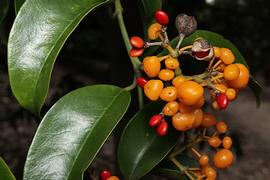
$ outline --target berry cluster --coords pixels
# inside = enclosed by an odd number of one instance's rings
[[[167,33],[167,26],[169,22],[169,16],[163,11],[157,11],[155,15],[156,23],[153,23],[148,29],[148,38],[152,41],[146,42],[138,36],[131,37],[130,42],[133,47],[130,52],[130,56],[135,57],[141,56],[146,48],[153,46],[159,46],[167,50],[167,55],[161,56],[154,55],[145,57],[142,63],[143,71],[147,77],[137,77],[137,84],[144,89],[145,96],[152,101],[161,100],[167,102],[159,114],[153,115],[149,121],[149,125],[156,128],[156,133],[160,136],[165,136],[168,131],[168,123],[170,121],[175,130],[183,132],[193,129],[203,129],[201,136],[202,140],[207,141],[209,145],[217,150],[212,161],[217,168],[227,168],[233,163],[233,154],[230,150],[232,143],[230,136],[224,136],[228,128],[226,123],[222,121],[217,122],[215,116],[209,113],[203,112],[202,108],[205,103],[205,90],[208,89],[211,96],[213,110],[222,110],[226,108],[230,102],[236,99],[238,91],[246,87],[249,80],[249,71],[245,65],[238,63],[234,63],[236,59],[234,54],[230,49],[223,47],[213,47],[211,43],[205,39],[200,37],[194,40],[193,44],[181,48],[181,43],[184,38],[194,33],[197,28],[197,22],[195,18],[184,14],[180,14],[176,17],[175,26],[179,33],[179,41],[174,49],[171,45]],[[204,73],[191,76],[187,76],[182,73],[181,66],[181,61],[182,55],[188,55],[192,57],[194,61],[201,61],[207,64],[208,67]],[[193,148],[192,150],[196,153],[199,162],[201,166],[199,177],[210,179],[216,179],[216,172],[209,164],[209,157],[201,154]],[[213,129],[215,125],[216,131],[211,137],[206,135],[209,128]],[[222,141],[219,136],[223,137]]]
[[[113,176],[111,173],[111,171],[107,170],[103,170],[100,174],[100,176],[101,180],[118,180],[120,179],[116,176]]]

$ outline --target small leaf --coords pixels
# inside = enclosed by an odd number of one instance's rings
[[[178,137],[178,134],[171,130],[166,136],[162,137],[156,135],[155,129],[150,127],[148,124],[150,117],[158,113],[162,110],[162,104],[157,102],[153,102],[137,113],[130,121],[126,127],[121,137],[118,149],[118,156],[119,166],[122,172],[126,179],[131,180],[135,180],[140,178],[146,174],[152,169],[168,154],[170,150],[174,147]]]
[[[2,158],[1,156],[0,158],[0,179],[5,180],[16,180],[15,176],[13,174],[6,163],[5,162]]]
[[[94,158],[103,144],[126,111],[130,102],[130,96],[128,92],[120,88],[109,85],[95,85],[78,89],[62,97],[48,112],[43,119],[35,135],[28,154],[24,170],[24,179],[35,180],[41,179],[54,180],[62,180],[73,179],[79,180],[83,178],[83,173],[87,168]]]
[[[248,67],[248,65],[245,59],[240,52],[230,41],[226,39],[221,35],[220,34],[209,31],[203,30],[197,30],[196,32],[184,39],[181,46],[185,46],[193,44],[194,40],[199,37],[201,37],[208,40],[213,46],[221,47],[225,47],[230,49],[234,54],[236,58],[236,63],[241,63]],[[262,89],[258,82],[256,82],[254,78],[250,78],[249,87],[256,98],[257,106],[259,106],[260,102],[260,97]],[[174,38],[171,42],[171,44],[174,48],[175,47],[178,41],[178,38]],[[159,55],[163,55],[167,53],[167,50],[163,50]]]
[[[17,15],[18,12],[25,1],[26,0],[14,0],[15,14]]]
[[[27,0],[21,8],[19,13],[16,18],[10,33],[8,47],[8,65],[10,82],[13,93],[21,105],[25,108],[37,114],[39,113],[47,95],[49,86],[51,73],[57,56],[67,38],[85,16],[95,8],[105,3],[109,2],[109,0],[81,0],[77,1],[71,0],[60,1],[56,0],[47,1],[41,0]]]
[[[169,179],[173,179],[177,180],[181,179],[182,180],[189,180],[189,178],[176,166],[168,159],[165,159],[155,168],[154,173],[161,176],[165,177]],[[197,161],[195,159],[185,155],[180,155],[175,158],[181,163],[181,164],[187,167],[193,168],[195,167],[199,167],[199,165]]]
[[[5,17],[8,11],[9,7],[9,0],[1,0],[0,7],[0,26]]]

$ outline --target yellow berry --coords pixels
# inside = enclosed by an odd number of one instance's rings
[[[169,81],[173,79],[175,74],[174,75],[174,71],[168,69],[164,69],[160,71],[158,76],[159,76],[160,79],[164,81]]]
[[[158,100],[160,95],[162,91],[164,86],[162,81],[160,80],[150,80],[145,84],[144,88],[144,92],[147,97],[151,100],[153,101]]]
[[[155,77],[159,74],[161,66],[161,64],[157,56],[149,56],[145,58],[144,57],[143,64],[143,68],[145,73],[150,77]]]
[[[152,24],[148,29],[148,38],[151,40],[156,40],[159,36],[160,35],[162,26],[160,24],[156,23]]]
[[[164,106],[163,111],[164,115],[168,116],[172,116],[178,112],[179,105],[178,102],[174,101],[170,101],[172,102],[169,102]]]
[[[235,57],[231,50],[227,48],[221,48],[220,51],[221,49],[221,53],[220,58],[224,64],[229,65],[227,64],[231,64],[235,61]]]
[[[173,86],[169,86],[165,88],[164,88],[161,93],[160,96],[161,99],[165,101],[173,101],[177,99],[177,89]]]
[[[179,67],[179,62],[177,58],[170,57],[165,60],[165,64],[166,68],[171,69],[175,69]]]

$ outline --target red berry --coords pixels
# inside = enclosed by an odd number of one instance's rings
[[[108,170],[103,170],[100,174],[101,180],[105,180],[109,178],[110,176],[111,178],[111,172]]]
[[[225,109],[228,105],[229,101],[228,100],[228,96],[227,98],[226,94],[220,93],[222,94],[218,94],[217,97],[217,101],[218,105],[220,108],[221,109]]]
[[[152,116],[150,120],[149,121],[149,125],[152,127],[154,127],[160,124],[163,118],[164,117],[160,114],[158,114],[153,116]]]
[[[143,39],[137,36],[134,36],[130,38],[130,42],[133,47],[140,49],[144,47],[144,43]]]
[[[155,17],[156,21],[160,24],[164,26],[168,26],[167,25],[169,22],[169,18],[166,12],[165,12],[161,10],[157,11],[156,10]]]
[[[138,77],[136,80],[137,85],[141,87],[142,88],[144,88],[145,84],[148,82],[145,78],[141,77]]]
[[[138,57],[142,55],[144,51],[144,49],[142,49],[132,48],[130,51],[130,56],[133,57]]]
[[[168,128],[168,124],[165,120],[161,122],[156,129],[156,133],[160,136],[163,136],[167,134]]]

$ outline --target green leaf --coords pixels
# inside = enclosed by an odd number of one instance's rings
[[[162,1],[160,0],[140,0],[138,1],[139,5],[140,14],[141,16],[143,25],[145,36],[146,38],[147,36],[147,30],[150,25],[154,22],[154,16],[156,11],[161,9],[162,7]]]
[[[220,34],[209,31],[203,30],[197,30],[197,31],[188,37],[184,39],[181,46],[185,46],[193,44],[194,40],[199,37],[201,37],[208,40],[212,45],[220,47],[225,47],[230,49],[234,54],[236,58],[236,63],[241,63],[248,67],[248,65],[245,59],[238,49],[230,41],[226,39],[221,35]],[[260,104],[260,98],[262,89],[258,82],[256,82],[254,78],[250,78],[249,87],[256,98],[257,106],[261,105]],[[178,38],[174,38],[171,42],[171,44],[174,48],[175,47],[178,41]],[[163,55],[167,53],[167,50],[163,50],[159,55]]]
[[[182,180],[189,180],[189,178],[176,166],[168,159],[166,159],[163,161],[155,168],[154,173],[161,176],[165,177],[169,179],[173,179],[177,180],[181,179]],[[193,168],[195,167],[199,167],[199,165],[197,161],[195,159],[185,155],[180,155],[175,158],[182,164],[182,165]]]
[[[51,74],[55,60],[59,52],[67,38],[85,16],[95,8],[105,3],[109,2],[109,0],[81,0],[77,1],[73,0],[67,0],[63,1],[55,0],[48,1],[40,0],[27,0],[20,10],[16,18],[10,33],[8,47],[8,62],[9,76],[12,90],[15,96],[21,105],[34,113],[38,114],[47,96]]]
[[[15,14],[17,15],[18,12],[25,1],[26,0],[14,0]]]
[[[5,17],[8,11],[9,7],[9,0],[1,0],[0,5],[0,26]]]
[[[7,180],[16,180],[15,176],[13,174],[6,163],[5,162],[2,158],[1,156],[0,158],[0,179]]]
[[[157,136],[154,128],[151,128],[148,124],[150,117],[158,113],[162,110],[162,104],[157,102],[153,102],[137,113],[130,121],[126,127],[121,137],[118,149],[118,156],[119,166],[122,172],[126,179],[131,180],[135,180],[140,178],[146,174],[152,169],[168,154],[170,150],[174,147],[178,137],[178,134],[171,130],[166,136],[162,137]]]
[[[24,179],[31,180],[39,179],[54,180],[64,180],[71,179],[78,180],[82,179],[83,173],[92,161],[103,144],[126,111],[130,102],[130,96],[128,92],[123,89],[109,85],[95,85],[78,89],[62,97],[48,112],[43,119],[36,133],[27,156],[24,172]]]

